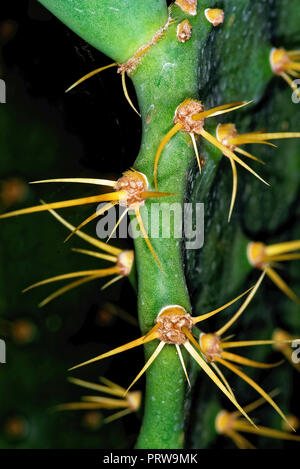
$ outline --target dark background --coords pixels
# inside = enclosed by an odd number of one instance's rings
[[[136,337],[139,332],[138,328],[108,313],[105,302],[112,301],[136,317],[136,295],[128,281],[100,293],[101,282],[87,285],[39,311],[37,303],[60,286],[54,283],[50,288],[22,295],[21,289],[42,278],[83,268],[99,268],[99,261],[71,252],[70,247],[90,248],[87,244],[75,239],[70,246],[62,244],[67,231],[45,213],[32,219],[25,217],[1,226],[1,264],[3,264],[0,309],[2,318],[9,322],[10,330],[15,321],[23,320],[35,329],[34,339],[23,345],[15,342],[7,332],[8,322],[0,322],[0,336],[7,339],[7,365],[1,365],[0,447],[58,447],[121,448],[132,446],[141,422],[135,415],[99,429],[96,416],[90,425],[84,421],[89,417],[83,412],[55,413],[48,411],[51,406],[65,402],[78,401],[81,395],[89,393],[66,382],[67,369],[72,365]],[[56,176],[100,176],[117,177],[129,167],[138,151],[141,132],[139,118],[129,110],[121,89],[120,77],[111,71],[92,80],[66,95],[64,90],[81,76],[93,69],[108,63],[109,59],[88,46],[35,1],[12,1],[1,7],[2,54],[1,59],[2,76],[7,84],[7,104],[1,106],[0,178],[2,182],[17,178],[20,182]],[[129,353],[125,368],[116,361],[114,370],[106,363],[85,370],[76,376],[97,382],[98,376],[104,375],[124,386],[133,378],[142,364],[143,355],[142,350]],[[25,204],[38,203],[40,197],[53,201],[82,196],[82,188],[60,185],[27,190],[20,203]],[[68,210],[62,215],[74,223],[82,221],[90,211],[90,207],[79,212]],[[17,435],[18,425],[27,429]],[[95,235],[93,226],[89,233]]]

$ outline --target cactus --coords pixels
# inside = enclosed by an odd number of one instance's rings
[[[252,447],[239,432],[247,432],[281,439],[300,440],[286,430],[279,432],[280,416],[289,429],[288,387],[282,392],[280,407],[271,392],[282,379],[291,381],[292,367],[269,362],[271,345],[288,355],[287,349],[299,332],[299,318],[295,303],[299,301],[295,284],[290,287],[279,272],[274,271],[273,263],[299,259],[299,225],[294,223],[288,232],[284,229],[293,218],[299,183],[297,107],[291,100],[297,101],[299,93],[293,79],[298,76],[299,56],[297,38],[300,10],[295,0],[224,1],[178,0],[168,8],[165,0],[85,0],[39,0],[42,4],[84,40],[111,58],[113,63],[100,67],[76,82],[69,90],[109,68],[120,74],[120,84],[131,107],[138,110],[127,90],[126,75],[133,81],[142,122],[142,141],[140,151],[132,166],[117,180],[76,178],[72,176],[36,182],[84,183],[107,186],[114,190],[103,195],[43,204],[2,214],[1,218],[52,210],[72,206],[104,201],[109,203],[76,227],[59,218],[75,234],[80,236],[85,225],[117,203],[125,207],[143,235],[135,239],[138,313],[141,337],[117,348],[93,358],[86,356],[74,369],[141,345],[145,348],[145,365],[132,384],[147,372],[143,420],[136,448],[205,448],[213,445],[219,433],[230,438],[240,448]],[[152,237],[149,227],[154,224],[152,207],[174,204],[184,209],[185,201],[205,204],[205,242],[202,249],[184,249],[185,243],[172,233],[166,239],[162,235],[164,225],[159,226],[160,238]],[[269,425],[256,429],[249,413],[264,402],[251,405],[244,398],[248,384],[276,411],[269,419]],[[227,405],[236,408],[249,421],[241,423],[237,416],[231,428],[229,413],[222,413],[221,393],[227,397]],[[76,272],[86,281],[98,278],[104,274],[102,270]],[[272,333],[279,325],[292,332],[286,339],[272,338]],[[248,357],[229,353],[226,348],[249,347]],[[227,342],[222,336],[233,325],[238,331],[238,337]],[[69,289],[79,285],[79,280],[48,297],[43,304]],[[57,280],[76,277],[75,273],[40,281],[36,286]],[[280,303],[280,324],[278,310],[269,292],[273,285],[265,277],[277,284],[272,293]],[[268,380],[261,384],[262,368],[274,368]],[[110,273],[124,276],[117,260]],[[249,373],[236,367],[236,363],[255,368]],[[229,306],[235,314],[218,314]],[[220,369],[221,365],[232,373],[225,377]],[[265,144],[254,151],[251,146],[256,143]],[[132,277],[132,261],[126,274]],[[276,152],[272,146],[274,140],[280,147]],[[128,364],[127,354],[118,358]],[[233,305],[242,298],[240,306]],[[261,160],[267,164],[259,168]],[[243,380],[236,383],[236,375]]]

